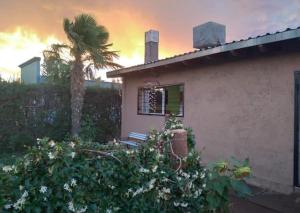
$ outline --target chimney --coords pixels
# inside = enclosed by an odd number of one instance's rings
[[[226,29],[225,25],[213,22],[208,22],[201,25],[195,26],[193,29],[193,47],[198,49],[202,49],[204,48],[217,46],[221,44],[225,43],[226,37]]]
[[[145,33],[145,63],[149,63],[158,60],[158,50],[159,36],[159,32],[155,30],[150,30],[146,32]]]

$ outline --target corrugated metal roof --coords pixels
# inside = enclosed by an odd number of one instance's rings
[[[107,73],[107,77],[116,77],[122,74],[134,71],[142,70],[150,68],[155,68],[153,67],[164,65],[161,63],[170,61],[172,63],[166,63],[169,64],[174,63],[186,60],[195,58],[196,57],[189,58],[189,56],[194,56],[199,57],[211,55],[222,52],[230,51],[243,48],[259,45],[276,42],[295,38],[300,37],[300,26],[294,29],[288,28],[282,31],[277,31],[272,33],[268,33],[260,35],[253,37],[249,37],[246,39],[241,39],[237,41],[234,40],[226,43],[211,47],[207,47],[205,48],[176,55],[147,63],[137,65],[108,72]],[[179,59],[179,60],[175,62],[174,59]],[[203,52],[205,54],[199,54]],[[255,42],[250,42],[253,40]]]
[[[40,61],[42,59],[39,57],[34,57],[21,64],[18,66],[21,68],[36,61]]]

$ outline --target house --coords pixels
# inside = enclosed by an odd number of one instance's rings
[[[37,84],[41,82],[40,69],[40,64],[41,58],[39,57],[33,57],[33,58],[19,65],[19,68],[21,68],[21,82],[27,84]]]
[[[33,57],[33,58],[25,62],[18,66],[21,68],[21,82],[25,84],[37,84],[44,83],[48,80],[44,77],[46,76],[41,76],[41,71],[40,67],[41,67],[40,63],[41,59],[40,57]],[[98,79],[94,80],[85,80],[85,87],[91,87],[110,88],[119,89],[121,88],[121,84],[116,82],[111,82],[105,81]]]
[[[225,26],[212,22],[193,28],[193,44],[197,50],[158,61],[159,32],[152,30],[145,33],[145,64],[124,68],[106,73],[108,77],[121,77],[123,82],[122,89],[122,136],[126,136],[130,131],[145,133],[152,128],[163,128],[166,113],[175,113],[181,118],[186,126],[193,128],[196,138],[196,146],[199,151],[205,149],[202,156],[204,162],[230,158],[234,156],[239,159],[249,158],[253,173],[253,177],[248,181],[252,184],[280,192],[291,193],[300,186],[299,106],[300,64],[300,28],[283,30],[284,31],[225,43]]]

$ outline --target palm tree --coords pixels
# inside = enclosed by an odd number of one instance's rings
[[[61,47],[62,46],[54,44],[48,49],[43,51],[44,62],[43,62],[42,66],[43,74],[43,78],[45,78],[47,82],[47,83],[63,85],[69,85],[70,79],[70,66],[71,68],[72,61],[67,58],[65,60],[62,56]]]
[[[70,81],[71,103],[71,112],[72,128],[71,132],[73,137],[77,137],[80,132],[80,123],[84,98],[85,89],[84,86],[85,76],[91,74],[91,69],[110,68],[114,69],[122,67],[118,64],[114,63],[113,59],[118,57],[117,52],[108,49],[113,45],[108,43],[109,33],[105,27],[97,24],[96,20],[90,15],[86,14],[82,14],[75,17],[74,22],[66,18],[63,23],[64,30],[70,43],[68,44],[58,44],[51,47],[58,52],[62,53],[61,49],[67,49],[72,60],[70,71]]]

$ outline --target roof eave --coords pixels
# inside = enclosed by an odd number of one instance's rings
[[[233,42],[212,48],[207,49],[194,52],[189,54],[185,54],[178,56],[170,58],[160,60],[152,63],[144,64],[107,72],[107,77],[110,78],[116,77],[120,77],[125,74],[133,72],[138,71],[154,68],[184,61],[203,57],[235,50],[247,48],[256,46],[261,45],[279,42],[291,39],[300,38],[300,29],[296,29],[294,30],[288,30],[283,32],[252,38],[243,41]]]
[[[39,57],[34,57],[30,59],[23,63],[18,66],[20,68],[21,68],[36,61],[40,61],[42,59]]]

